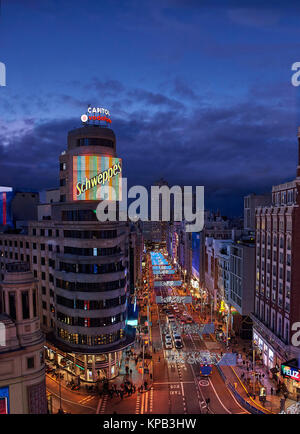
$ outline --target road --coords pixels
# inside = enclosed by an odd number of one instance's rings
[[[193,319],[193,330],[189,330],[176,319],[176,323],[181,335],[183,345],[183,349],[175,349],[174,342],[172,350],[167,350],[165,346],[164,333],[169,326],[167,316],[163,309],[163,305],[155,303],[156,296],[167,297],[176,297],[183,294],[179,286],[171,285],[153,288],[154,292],[150,305],[152,326],[151,330],[153,347],[153,383],[151,389],[144,393],[137,392],[130,397],[125,396],[123,400],[119,397],[108,398],[91,395],[83,395],[62,387],[62,406],[65,412],[90,414],[94,413],[103,414],[204,414],[208,413],[215,414],[246,414],[247,412],[236,400],[224,383],[216,367],[213,367],[212,374],[209,378],[201,378],[200,373],[200,366],[199,362],[192,363],[187,361],[189,354],[208,351],[218,354],[225,349],[209,335],[200,336],[194,328],[201,325],[199,313],[194,311],[191,306],[176,302],[180,313],[174,312],[182,317],[184,311]],[[59,384],[51,377],[47,376],[47,392],[52,395],[53,412],[57,412],[59,408]],[[181,280],[179,276],[173,273],[169,280]],[[162,261],[166,267],[166,258]],[[161,275],[156,275],[156,280]]]

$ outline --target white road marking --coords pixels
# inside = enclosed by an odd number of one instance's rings
[[[215,389],[211,380],[209,380],[209,382],[214,391],[215,394],[219,402],[227,413],[232,414],[225,406],[220,399]]]

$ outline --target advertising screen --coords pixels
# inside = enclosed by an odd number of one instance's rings
[[[73,200],[122,200],[122,160],[111,156],[88,155],[84,156],[73,156]]]
[[[285,365],[281,365],[281,371],[283,376],[287,378],[290,378],[296,381],[300,382],[300,370],[296,368],[289,366]]]
[[[0,388],[0,414],[9,414],[9,388],[7,387],[4,387]]]
[[[14,196],[14,192],[8,192],[10,191],[6,192],[0,192],[0,225],[12,225],[11,203],[12,199]]]

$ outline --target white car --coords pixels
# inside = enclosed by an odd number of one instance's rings
[[[165,341],[165,345],[166,349],[172,349],[173,347],[172,342],[170,341]]]
[[[167,334],[165,336],[165,341],[168,342],[172,342],[172,340],[171,335]]]

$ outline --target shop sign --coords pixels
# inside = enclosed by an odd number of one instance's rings
[[[281,365],[281,371],[283,376],[287,378],[290,378],[296,381],[300,382],[300,370],[296,368],[286,365]]]

